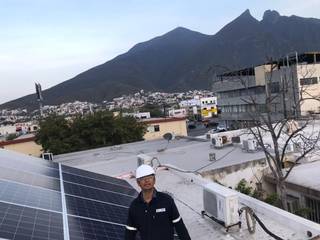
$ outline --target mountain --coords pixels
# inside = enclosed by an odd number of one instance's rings
[[[163,35],[138,44],[133,47],[127,52],[103,64],[81,73],[73,78],[44,91],[43,95],[45,100],[44,104],[58,104],[77,100],[84,101],[100,102],[104,100],[108,100],[121,95],[135,92],[141,89],[156,91],[183,91],[193,89],[210,89],[211,69],[236,69],[262,63],[271,57],[276,58],[291,52],[320,51],[320,20],[313,18],[304,18],[296,16],[281,16],[278,12],[269,10],[265,12],[262,20],[258,21],[247,10],[214,35],[207,35],[179,27]],[[0,105],[0,108],[33,108],[37,106],[35,93]]]

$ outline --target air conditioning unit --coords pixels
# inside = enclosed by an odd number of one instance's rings
[[[140,154],[138,155],[137,156],[137,165],[138,167],[143,164],[149,165],[152,166],[152,163],[153,157],[150,156],[145,154]]]
[[[238,197],[236,193],[230,189],[227,188],[215,183],[209,183],[204,186],[203,193],[203,200],[204,210],[206,214],[222,223],[226,228],[239,224],[239,220],[238,207],[239,209]]]
[[[244,140],[242,141],[243,149],[248,152],[253,152],[257,150],[257,144],[256,140],[252,139],[247,139],[249,140]]]
[[[213,145],[217,148],[222,148],[223,146],[223,141],[222,137],[216,137],[215,140],[215,145]]]
[[[53,159],[53,154],[51,153],[42,153],[42,159],[50,161],[54,160]]]
[[[285,152],[286,151],[287,153],[291,153],[295,151],[294,143],[291,142],[287,144]]]
[[[252,139],[249,139],[248,142],[248,147],[249,151],[256,151],[257,149],[257,144],[256,140]]]

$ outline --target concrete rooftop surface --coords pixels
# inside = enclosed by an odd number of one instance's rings
[[[243,163],[263,158],[264,156],[263,152],[259,152],[251,153],[243,152],[240,146],[230,146],[220,149],[212,149],[210,141],[206,142],[202,142],[185,139],[176,139],[169,142],[165,140],[160,140],[144,141],[121,145],[90,150],[54,156],[54,162],[60,162],[63,164],[81,168],[98,173],[107,174],[113,176],[118,176],[132,172],[137,167],[137,155],[142,153],[152,157],[156,157],[162,164],[170,164],[188,171],[194,171],[201,168],[201,171],[211,170]],[[214,163],[209,161],[209,153],[216,153],[216,160]]]

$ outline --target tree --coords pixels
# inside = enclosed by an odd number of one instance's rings
[[[42,144],[44,150],[57,154],[65,153],[112,145],[132,142],[142,140],[146,129],[144,124],[136,121],[133,117],[118,117],[114,118],[110,112],[97,112],[93,115],[81,116],[79,115],[68,121],[63,116],[52,115],[40,122],[40,128],[36,136],[37,142]]]
[[[71,130],[70,126],[68,122],[64,117],[56,115],[51,115],[40,122],[40,128],[36,135],[36,141],[41,144],[44,150],[56,154],[62,153],[70,151],[71,145],[69,141],[67,141],[71,134]]]
[[[163,117],[164,113],[163,112],[162,107],[158,106],[160,105],[152,104],[147,104],[145,105],[139,109],[141,113],[142,112],[150,112],[151,117]]]

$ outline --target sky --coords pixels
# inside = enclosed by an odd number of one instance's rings
[[[46,89],[69,79],[91,68],[104,63],[127,51],[136,44],[164,34],[169,31],[179,26],[206,34],[212,35],[219,31],[222,27],[234,19],[248,8],[253,16],[258,20],[262,19],[264,11],[269,9],[278,11],[282,15],[288,16],[295,15],[306,17],[320,18],[320,0],[270,0],[266,1],[256,0],[151,0],[121,0],[117,1],[105,0],[0,0],[0,104],[35,92],[34,82],[42,84],[42,89]]]

